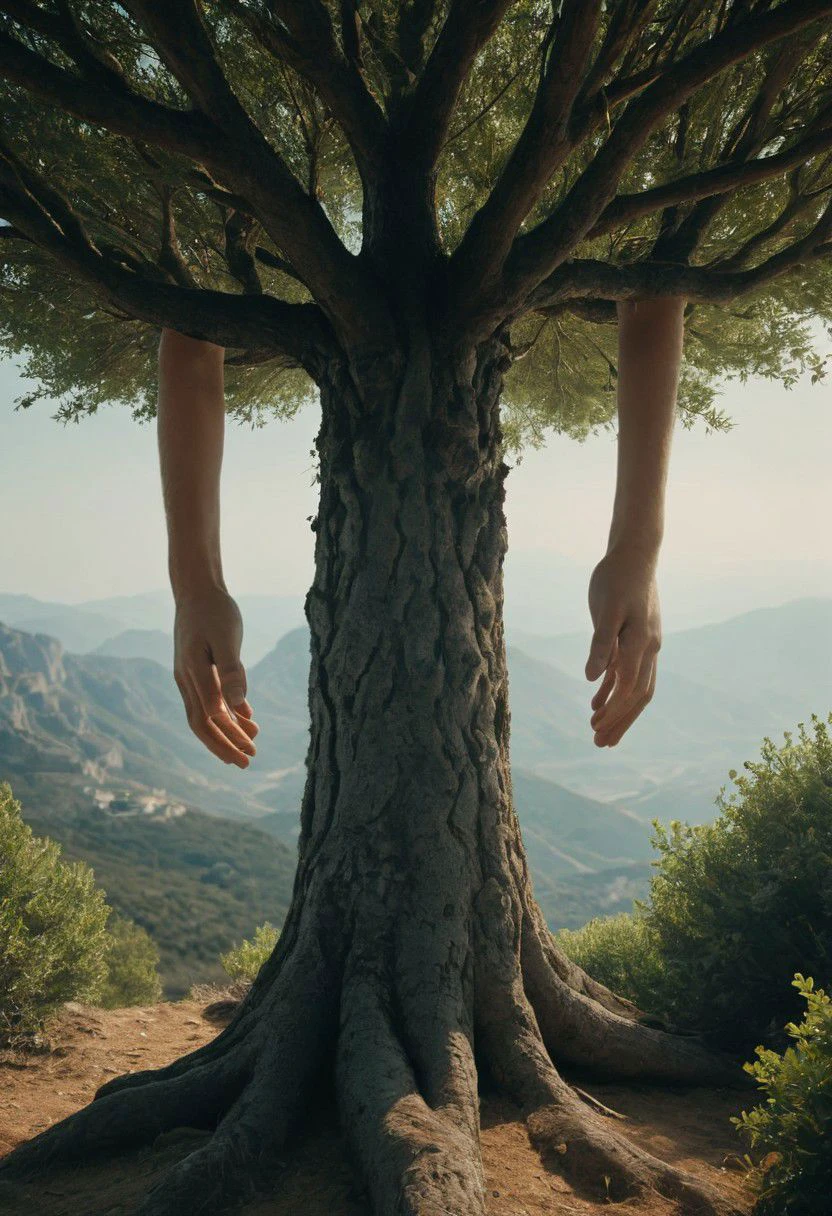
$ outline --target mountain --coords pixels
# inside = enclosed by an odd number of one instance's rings
[[[133,635],[130,656],[160,659],[158,633],[172,635],[174,612],[173,600],[169,589],[154,592],[92,600],[73,605],[43,601],[27,595],[0,594],[0,621],[24,631],[46,633],[59,639],[66,649],[79,654],[92,652],[113,653],[113,640],[123,634]],[[304,623],[303,597],[298,595],[281,595],[243,594],[236,597],[244,619],[243,661],[248,665],[256,663],[273,647],[275,639]]]
[[[174,645],[172,636],[162,630],[138,629],[127,629],[101,643],[91,650],[91,654],[125,658],[149,658],[172,671]]]
[[[14,627],[30,633],[45,633],[59,639],[65,648],[82,653],[92,649],[103,641],[124,629],[125,623],[115,615],[91,611],[80,607],[38,600],[31,596],[0,594],[0,620]]]

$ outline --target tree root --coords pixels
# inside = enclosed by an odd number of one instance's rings
[[[29,1181],[47,1169],[78,1163],[96,1156],[151,1143],[160,1133],[182,1126],[209,1128],[225,1108],[232,1104],[245,1084],[253,1063],[253,1052],[241,1052],[237,1055],[230,1055],[218,1064],[201,1063],[182,1075],[166,1080],[157,1080],[94,1100],[76,1113],[64,1119],[18,1147],[0,1163],[0,1179]]]
[[[602,1073],[607,1078],[635,1078],[694,1085],[711,1084],[746,1089],[748,1080],[736,1060],[708,1049],[695,1037],[668,1033],[616,1012],[579,987],[575,988],[563,976],[559,963],[560,950],[539,932],[539,927],[524,917],[521,952],[522,974],[526,993],[535,1013],[545,1045],[559,1061]]]
[[[557,1073],[547,1052],[533,1008],[525,993],[521,968],[512,945],[513,928],[507,903],[495,884],[486,883],[477,905],[484,914],[479,921],[476,999],[478,1042],[484,1051],[494,1077],[524,1111],[531,1140],[544,1154],[548,1154],[576,1188],[601,1199],[619,1199],[651,1190],[678,1202],[686,1216],[736,1216],[737,1210],[706,1183],[640,1149],[610,1126],[609,1114],[596,1111]],[[502,914],[496,917],[489,902],[502,899]],[[503,939],[494,936],[494,925],[505,926]],[[620,1016],[603,1009],[605,1018]],[[573,992],[574,999],[589,1000],[584,996]]]
[[[358,972],[345,984],[341,1027],[336,1058],[336,1082],[339,1104],[348,1140],[370,1186],[374,1211],[399,1216],[485,1216],[484,1182],[478,1136],[470,1134],[472,1125],[478,1126],[478,1099],[475,1091],[467,1120],[453,1106],[432,1110],[420,1093],[409,1061],[393,1029],[388,997],[382,984],[372,976]]]
[[[0,1179],[28,1181],[46,1169],[152,1142],[160,1133],[183,1125],[207,1130],[210,1136],[166,1172],[138,1209],[137,1216],[193,1216],[237,1206],[270,1182],[285,1141],[314,1097],[323,1070],[332,1074],[342,1127],[378,1216],[485,1216],[485,1181],[481,1154],[477,1062],[523,1109],[531,1141],[580,1190],[608,1200],[651,1190],[676,1201],[686,1216],[733,1216],[736,1210],[706,1183],[643,1151],[619,1131],[621,1116],[563,1080],[551,1058],[603,1068],[607,1075],[658,1075],[667,1080],[700,1082],[718,1073],[713,1057],[697,1044],[650,1029],[570,985],[524,915],[521,904],[496,877],[481,885],[470,921],[434,915],[380,925],[377,907],[336,946],[311,915],[279,963],[269,959],[270,984],[259,978],[255,996],[213,1044],[162,1069],[131,1075],[102,1087],[90,1105],[21,1146],[0,1164]]]
[[[161,1133],[184,1125],[213,1131],[211,1138],[170,1170],[140,1206],[141,1216],[178,1216],[216,1210],[224,1202],[236,1202],[248,1196],[261,1164],[272,1159],[314,1092],[318,1072],[329,1060],[337,1022],[338,976],[330,961],[323,960],[315,930],[310,930],[281,973],[282,982],[262,1002],[263,1021],[235,1041],[231,1036],[213,1060],[195,1053],[176,1062],[176,1068],[133,1075],[118,1088],[104,1087],[89,1105],[20,1146],[0,1163],[0,1179],[27,1181],[54,1167],[78,1164],[99,1155],[150,1143]]]

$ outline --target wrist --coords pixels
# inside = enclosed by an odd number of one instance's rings
[[[189,555],[187,562],[179,561],[172,557],[169,562],[169,578],[175,604],[178,606],[194,599],[201,599],[210,594],[218,591],[227,592],[219,558],[195,560],[193,555]]]
[[[625,555],[630,559],[653,567],[657,564],[663,537],[663,530],[657,526],[649,529],[643,528],[611,529],[607,547],[607,555]]]

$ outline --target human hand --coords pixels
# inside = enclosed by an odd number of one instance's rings
[[[211,752],[226,763],[246,769],[256,750],[253,740],[259,729],[253,719],[251,706],[246,699],[246,678],[240,655],[243,630],[241,616],[236,602],[222,587],[213,587],[177,596],[174,632],[174,677],[183,699],[190,728]]]
[[[661,617],[655,574],[655,556],[636,549],[622,546],[610,550],[594,569],[590,581],[588,598],[594,633],[585,670],[587,679],[593,681],[603,674],[604,679],[591,700],[592,714],[590,721],[597,747],[615,746],[652,698],[656,684],[657,655],[661,642]]]

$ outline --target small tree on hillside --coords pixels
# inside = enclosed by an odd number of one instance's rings
[[[231,406],[242,417],[293,411],[314,383],[322,406],[315,580],[306,602],[312,642],[310,745],[294,898],[278,943],[231,1025],[212,1043],[163,1069],[110,1082],[91,1105],[14,1153],[6,1176],[155,1136],[162,1127],[199,1120],[217,1130],[144,1201],[142,1216],[180,1213],[241,1194],[257,1160],[272,1159],[314,1092],[318,1070],[332,1068],[340,1110],[378,1213],[484,1213],[477,1064],[530,1112],[538,1140],[567,1146],[563,1167],[613,1193],[651,1186],[701,1211],[720,1209],[714,1192],[627,1142],[562,1079],[555,1064],[593,1064],[608,1075],[699,1080],[722,1073],[700,1047],[641,1025],[633,1010],[565,959],[535,903],[511,795],[502,579],[506,442],[538,437],[548,424],[581,436],[614,411],[616,302],[643,295],[686,295],[689,352],[681,408],[715,420],[712,383],[719,374],[821,375],[805,320],[831,316],[832,3],[821,0],[565,0],[557,5],[531,0],[177,0],[10,0],[0,3],[4,125],[0,156],[5,350],[30,352],[27,367],[70,418],[113,398],[152,414],[154,353],[160,325],[226,346]]]

